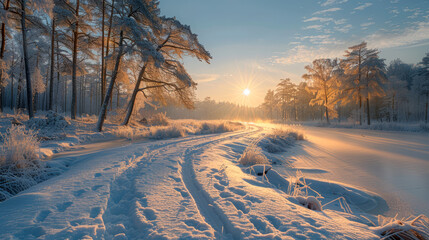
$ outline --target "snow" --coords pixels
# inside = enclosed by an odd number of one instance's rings
[[[345,135],[350,130],[337,130],[343,133],[318,133],[324,129],[304,129],[307,140],[284,145],[281,152],[271,153],[259,147],[254,149],[268,158],[272,164],[263,166],[254,166],[251,172],[247,166],[240,165],[238,161],[249,146],[255,146],[255,140],[267,137],[275,126],[260,124],[249,124],[233,132],[189,135],[179,138],[159,140],[137,139],[133,141],[119,140],[82,145],[74,150],[54,155],[49,164],[69,165],[63,173],[38,184],[5,201],[0,203],[0,239],[159,239],[380,239],[380,228],[373,227],[371,221],[376,222],[376,216],[370,212],[387,204],[379,194],[356,181],[349,181],[350,172],[339,174],[332,164],[325,164],[329,155],[339,161],[333,147],[326,147],[336,137],[343,139],[347,137],[356,139],[355,144],[362,142],[358,134],[352,132]],[[425,136],[414,136],[415,142],[407,146],[402,142],[396,142],[397,146],[412,147],[418,152],[412,156],[416,159],[424,155],[427,144],[421,141]],[[382,139],[374,137],[369,145],[382,144]],[[365,169],[355,172],[361,177],[368,177]],[[328,140],[321,142],[318,134],[326,134]],[[335,147],[345,151],[349,150],[335,141]],[[395,140],[384,139],[389,145]],[[304,192],[310,188],[315,191]],[[361,147],[354,151],[363,151]]]

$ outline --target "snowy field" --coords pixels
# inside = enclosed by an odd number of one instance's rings
[[[68,163],[63,173],[40,183],[0,203],[0,239],[236,239],[378,239],[389,233],[389,229],[397,230],[414,228],[428,233],[428,218],[418,218],[413,221],[395,222],[382,218],[377,219],[377,214],[390,215],[399,212],[403,217],[412,214],[428,213],[427,200],[429,138],[427,134],[383,132],[343,129],[305,128],[279,129],[279,125],[261,124],[248,124],[233,131],[218,130],[208,127],[199,127],[196,135],[195,125],[182,121],[181,128],[195,134],[182,134],[179,138],[167,139],[172,129],[131,141],[117,139],[113,141],[82,145],[73,150],[52,155],[49,161],[51,165]]]

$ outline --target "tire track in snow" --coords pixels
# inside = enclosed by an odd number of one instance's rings
[[[241,231],[235,228],[231,222],[221,209],[215,205],[214,201],[202,187],[196,178],[195,171],[193,165],[193,159],[194,155],[203,153],[204,150],[210,146],[226,140],[236,139],[262,131],[262,128],[256,126],[256,130],[248,131],[242,133],[226,136],[196,145],[186,149],[183,159],[181,175],[182,175],[182,180],[186,188],[194,200],[195,204],[204,220],[208,224],[215,230],[215,238],[222,238],[229,235],[234,239],[240,239]]]
[[[147,206],[147,201],[145,196],[140,196],[135,186],[136,176],[143,175],[159,157],[170,147],[175,147],[180,144],[184,144],[193,146],[197,143],[204,142],[204,145],[238,137],[250,134],[248,129],[243,131],[223,134],[194,136],[182,139],[171,139],[146,145],[146,143],[142,143],[143,152],[133,160],[127,170],[116,176],[110,185],[109,198],[105,208],[106,208],[102,217],[105,227],[104,237],[107,239],[113,239],[115,235],[120,234],[132,238],[137,237],[141,237],[148,234],[150,229],[154,227],[151,217],[146,214],[145,210],[150,210]],[[186,154],[188,148],[178,149],[181,151],[176,154]],[[187,188],[183,182],[184,187]]]

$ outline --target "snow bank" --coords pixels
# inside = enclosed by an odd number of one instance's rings
[[[285,151],[286,148],[292,145],[299,140],[304,140],[304,135],[303,131],[299,128],[295,127],[293,128],[291,127],[287,128],[284,127],[280,128],[275,128],[258,142],[258,146],[259,146],[264,150],[270,153],[277,153]]]

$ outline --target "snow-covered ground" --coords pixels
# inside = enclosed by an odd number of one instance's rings
[[[269,134],[274,125],[258,124],[248,124],[244,130],[206,135],[193,135],[168,140],[103,143],[94,143],[73,151],[56,155],[49,161],[72,163],[66,172],[34,186],[5,201],[0,203],[0,239],[162,239],[372,239],[379,239],[380,229],[373,227],[369,220],[376,222],[375,215],[369,214],[377,211],[383,213],[391,205],[390,198],[383,200],[384,192],[376,193],[386,182],[371,174],[380,175],[385,173],[384,167],[377,168],[376,159],[382,156],[395,162],[397,168],[401,168],[400,161],[411,161],[405,165],[417,163],[416,169],[407,174],[427,172],[427,157],[428,143],[426,135],[413,135],[408,138],[395,139],[396,134],[379,137],[357,131],[314,128],[304,129],[307,140],[299,143],[288,142],[280,144]],[[251,169],[238,163],[241,157],[249,148],[262,153],[269,160],[272,170]],[[284,147],[285,152],[272,151],[257,143],[269,138],[271,143]],[[418,186],[427,195],[427,175],[423,174],[423,179],[416,179]],[[307,196],[320,196],[315,202],[304,194],[306,185],[315,191]],[[417,213],[427,212],[427,205],[423,204]],[[416,196],[410,196],[410,206],[414,203]],[[392,185],[402,189],[397,183],[392,180]],[[385,192],[390,191],[390,185],[386,185]],[[308,209],[317,207],[322,211]],[[377,187],[371,188],[371,181]],[[267,172],[258,176],[258,172]],[[409,199],[400,199],[405,203]]]
[[[387,201],[388,208],[374,209],[374,213],[381,213],[385,215],[393,216],[398,213],[402,217],[412,214],[422,214],[429,215],[429,206],[426,201],[429,197],[429,133],[397,132],[364,130],[360,129],[339,129],[312,127],[305,127],[307,141],[303,143],[301,148],[294,148],[289,157],[294,161],[294,167],[308,169],[304,171],[306,176],[337,181],[354,185],[377,193]]]

